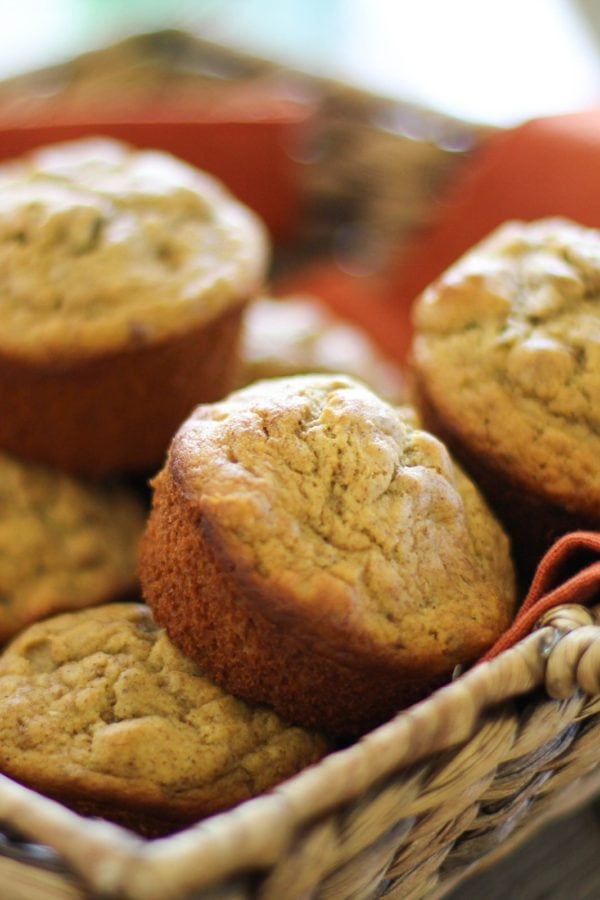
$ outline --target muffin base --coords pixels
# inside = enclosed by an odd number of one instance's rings
[[[244,303],[240,302],[217,318],[183,334],[158,342],[128,347],[118,351],[62,363],[58,361],[43,362],[13,358],[0,352],[0,394],[5,397],[0,424],[0,447],[24,459],[42,462],[71,472],[96,476],[123,471],[151,471],[160,466],[172,434],[197,403],[214,401],[228,393],[236,381],[237,353]]]
[[[525,479],[519,480],[494,465],[493,460],[466,445],[461,435],[445,421],[444,417],[434,406],[421,379],[413,373],[411,392],[425,427],[442,440],[481,490],[511,539],[512,553],[517,571],[521,596],[525,595],[541,558],[554,542],[564,534],[580,529],[600,530],[600,520],[563,508],[541,496],[528,485]]]
[[[200,665],[208,676],[234,694],[251,701],[265,703],[293,723],[348,736],[361,734],[392,717],[397,711],[423,697],[450,678],[451,672],[440,674],[439,664],[416,660],[411,671],[377,657],[369,646],[362,659],[359,653],[353,655],[352,667],[317,650],[309,635],[300,635],[291,624],[276,623],[261,613],[229,566],[219,560],[203,534],[201,515],[191,507],[166,469],[155,481],[154,507],[141,545],[140,575],[144,597],[158,623],[164,627],[175,645]]]

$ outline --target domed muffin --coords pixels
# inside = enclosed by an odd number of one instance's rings
[[[419,403],[428,426],[445,440],[483,488],[514,538],[513,545],[524,578],[529,577],[544,551],[557,536],[575,528],[600,528],[600,232],[563,220],[544,220],[536,223],[508,223],[464,257],[423,293],[414,310],[415,337],[412,355]]]
[[[149,835],[165,834],[208,815],[228,808],[274,786],[322,756],[327,749],[323,738],[284,723],[270,710],[250,706],[224,693],[170,643],[164,632],[156,626],[147,607],[131,603],[110,605],[58,616],[30,627],[13,641],[0,657],[0,771],[84,814],[104,817]]]
[[[401,403],[405,398],[404,379],[398,367],[384,357],[366,334],[350,324],[337,319],[315,298],[307,296],[291,296],[279,299],[263,297],[251,303],[245,312],[240,353],[242,366],[240,387],[264,378],[323,372],[348,374],[362,381],[390,402]]]
[[[456,664],[474,661],[508,625],[514,605],[513,576],[507,540],[473,485],[457,470],[440,441],[410,424],[410,418],[349,377],[314,375],[258,382],[213,405],[200,406],[175,435],[165,467],[154,482],[154,506],[141,546],[140,573],[144,596],[176,645],[199,662],[212,678],[243,698],[269,703],[290,721],[348,734],[364,731],[449,678]]]
[[[137,587],[136,569],[138,544],[145,522],[145,509],[137,496],[125,486],[92,484],[44,467],[24,463],[5,454],[0,454],[0,644],[31,622],[59,611],[100,604],[131,594]]]
[[[231,197],[217,181],[166,154],[149,151],[138,152],[117,142],[89,140],[45,148],[22,160],[0,168],[0,390],[6,397],[0,422],[0,446],[16,455],[77,472],[98,474],[122,470],[143,470],[159,466],[174,430],[197,402],[222,397],[234,384],[242,308],[262,282],[267,259],[264,230],[254,215]]]

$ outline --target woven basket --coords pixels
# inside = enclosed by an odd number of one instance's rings
[[[506,851],[531,830],[600,790],[600,607],[590,610],[575,605],[556,608],[533,634],[491,662],[480,665],[349,748],[332,755],[269,793],[169,838],[147,842],[112,824],[87,820],[5,778],[0,779],[0,819],[27,840],[43,845],[39,848],[7,841],[0,867],[1,896],[36,898],[76,898],[91,893],[138,900],[159,900],[189,897],[274,900],[315,897],[331,900],[374,897],[403,898],[440,897],[475,868]]]
[[[8,900],[97,896],[153,900],[185,898],[288,900],[316,897],[326,900],[357,898],[440,898],[476,869],[489,864],[542,824],[600,792],[600,610],[571,605],[549,612],[532,634],[494,660],[478,666],[352,746],[334,754],[269,793],[167,839],[146,841],[110,823],[85,819],[0,775],[0,896]],[[403,236],[426,223],[434,193],[478,135],[475,128],[322,81],[309,86],[319,94],[321,154],[306,170],[307,217],[296,250],[299,259],[319,248],[334,249],[339,231],[351,224],[370,237],[376,235],[381,257],[398,252]],[[209,79],[201,64],[230,78],[281,79],[283,73],[269,64],[235,55],[176,33],[140,38],[60,67],[0,85],[0,105],[51,84],[82,99],[115,86],[122,74],[141,73],[137,91],[158,93],[184,82]],[[306,88],[307,78],[293,75]]]

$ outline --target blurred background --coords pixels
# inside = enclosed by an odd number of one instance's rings
[[[75,0],[4,0],[0,45],[0,78],[10,77],[33,67],[49,65],[137,32],[173,27],[190,29],[199,36],[271,58],[313,73],[340,79],[378,93],[415,102],[468,121],[501,126],[513,124],[531,116],[578,109],[595,103],[600,97],[600,5],[594,0],[507,0],[493,5],[474,0],[304,0]]]
[[[504,219],[564,215],[598,227],[597,162],[589,147],[600,147],[600,118],[593,116],[565,134],[562,124],[552,124],[550,137],[543,131],[517,137],[504,156],[504,182],[495,175],[479,188],[480,202],[441,226],[451,192],[503,130],[535,118],[600,106],[600,4],[595,0],[506,0],[494,4],[471,0],[102,0],[4,0],[0,44],[0,158],[14,157],[39,144],[102,132],[141,147],[159,147],[215,174],[262,216],[275,242],[272,288],[281,293],[310,293],[322,298],[336,313],[367,328],[388,354],[403,360],[410,340],[410,300],[456,257]]]

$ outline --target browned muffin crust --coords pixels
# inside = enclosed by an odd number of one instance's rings
[[[270,788],[320,758],[328,749],[323,737],[284,723],[272,710],[246,704],[220,689],[191,661],[178,651],[155,623],[147,606],[126,602],[54,617],[26,629],[0,656],[0,771],[88,815],[98,815],[149,835],[163,834],[235,805]]]
[[[376,726],[396,712],[401,702],[405,706],[442,682],[444,677],[431,672],[427,661],[415,661],[413,682],[405,672],[399,701],[398,670],[373,656],[362,658],[353,652],[351,660],[345,658],[343,644],[339,660],[313,652],[319,635],[298,635],[293,621],[288,627],[261,614],[259,605],[250,600],[250,584],[240,586],[216,557],[214,550],[203,537],[201,518],[190,510],[169,474],[164,472],[154,481],[155,501],[144,543],[142,575],[145,595],[152,606],[155,618],[164,625],[175,644],[192,659],[202,660],[216,682],[225,685],[236,695],[267,703],[291,720],[338,733],[358,734]]]
[[[7,398],[5,415],[0,416],[0,446],[25,459],[44,462],[67,471],[96,476],[117,472],[152,471],[161,465],[172,434],[197,403],[216,400],[233,387],[236,375],[236,357],[244,304],[240,303],[211,322],[186,333],[149,345],[131,346],[120,351],[65,363],[35,363],[10,358],[0,352],[0,394]]]
[[[155,481],[154,506],[142,544],[140,573],[145,598],[176,644],[237,695],[269,703],[291,721],[354,735],[376,725],[448,678],[456,664],[473,661],[509,623],[514,596],[507,541],[471,484],[454,468],[440,442],[408,425],[399,412],[351,380],[338,376],[309,376],[266,382],[236,393],[213,407],[201,407],[178,432],[165,469]],[[311,445],[305,429],[320,428],[321,447]],[[303,470],[313,453],[322,458]],[[221,426],[226,435],[220,451]]]

